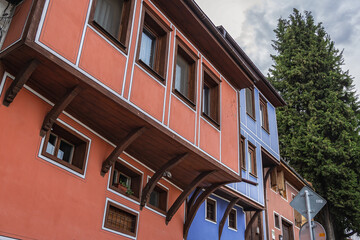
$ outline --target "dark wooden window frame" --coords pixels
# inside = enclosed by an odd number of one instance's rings
[[[261,125],[264,130],[268,133],[269,133],[269,122],[268,115],[267,102],[261,95],[259,98],[260,108],[260,112],[262,107],[263,109],[261,116],[262,119],[260,119],[261,121]]]
[[[133,13],[134,15],[134,4],[135,0],[124,0],[124,5],[122,9],[120,24],[119,29],[119,35],[117,38],[113,36],[108,32],[99,24],[94,20],[96,5],[96,4],[98,0],[94,0],[91,8],[89,20],[89,24],[103,34],[105,38],[106,38],[121,49],[126,55],[128,52],[129,41],[131,32]]]
[[[168,189],[167,189],[159,184],[157,184],[154,189],[153,191],[159,191],[160,189],[160,197],[159,201],[160,201],[159,205],[160,205],[159,207],[155,206],[150,203],[150,196],[148,201],[147,206],[162,214],[166,214],[168,206]]]
[[[210,116],[204,112],[204,99],[203,92],[201,93],[202,95],[202,102],[201,106],[202,112],[202,116],[212,123],[216,128],[220,129],[220,86],[221,80],[217,77],[203,64],[203,79],[202,88],[203,90],[205,85],[209,88],[210,92]],[[214,115],[212,116],[211,117],[213,111]]]
[[[62,131],[63,133],[53,133],[52,129],[46,133],[43,145],[41,151],[41,155],[72,170],[82,175],[84,175],[86,164],[88,152],[89,144],[89,140],[72,130],[67,127],[59,122],[53,124],[53,128],[59,128],[60,132]],[[56,157],[57,153],[56,148],[58,151],[60,139],[64,140],[74,146],[72,155],[72,159],[77,158],[76,160],[82,163],[80,168]],[[47,145],[49,140],[50,134],[55,134],[58,138],[54,153],[54,155],[46,152]],[[63,134],[67,135],[65,138]],[[73,140],[69,140],[70,137]],[[75,141],[79,143],[75,143]]]
[[[294,224],[289,221],[286,219],[282,217],[281,218],[281,234],[284,235],[283,232],[284,230],[282,225],[288,225],[288,226],[290,230],[291,236],[290,240],[294,240]]]
[[[249,172],[252,176],[257,177],[257,171],[256,154],[256,147],[248,141],[248,152],[246,153],[250,154],[250,150],[252,152],[251,156],[253,157],[250,160],[249,166],[251,163],[251,172],[249,169]],[[250,166],[249,167],[250,169]]]
[[[116,232],[134,237],[136,237],[137,231],[138,218],[138,214],[137,213],[123,207],[113,202],[108,200],[106,204],[104,224],[104,227],[111,230]],[[129,214],[134,216],[135,217],[135,221],[134,232],[128,231],[122,231],[119,229],[117,229],[112,226],[108,223],[108,218],[109,210],[110,206],[114,207]]]
[[[232,208],[228,216],[228,226],[230,229],[237,230],[237,210],[234,208]],[[230,219],[231,215],[235,210],[235,215],[234,215],[235,217],[233,221],[234,222],[234,226],[230,226]]]
[[[176,40],[175,53],[173,66],[174,64],[173,77],[173,85],[172,89],[173,93],[181,99],[192,108],[195,110],[196,109],[197,83],[197,63],[199,58],[177,35]],[[180,51],[183,58],[187,59],[188,62],[192,62],[193,63],[189,63],[190,67],[190,77],[189,75],[190,80],[190,84],[189,88],[192,93],[192,98],[194,99],[190,99],[182,94],[182,93],[175,88],[176,72],[176,65],[177,57],[179,53],[179,51]]]
[[[250,87],[246,89],[245,90],[245,95],[246,107],[246,111],[247,115],[251,117],[254,121],[256,121],[255,112],[255,94],[254,87]],[[248,107],[250,103],[248,103],[247,95],[247,91],[250,91],[252,94],[251,104],[252,112],[254,114],[252,114],[247,110],[249,110]]]
[[[118,159],[114,164],[111,169],[110,179],[109,184],[109,188],[116,192],[126,196],[139,202],[141,196],[143,173],[140,172],[135,169],[134,168]],[[133,192],[133,194],[129,195],[123,190],[113,184],[114,180],[114,174],[116,167],[118,167],[122,169],[117,169],[118,172],[128,176],[131,178],[131,184],[130,188]]]
[[[149,73],[163,84],[166,84],[167,65],[169,46],[169,34],[172,29],[163,22],[153,10],[144,2],[144,5],[142,13],[142,17],[139,35],[137,54],[136,60],[139,65],[146,69]],[[140,54],[142,38],[142,34],[145,28],[149,33],[155,37],[156,44],[155,47],[154,66],[153,68],[145,63],[140,59]]]
[[[245,172],[246,170],[246,156],[245,151],[246,153],[245,144],[245,137],[241,135],[240,138],[240,164],[241,170],[242,168]]]
[[[207,198],[206,200],[205,209],[205,219],[214,223],[218,222],[217,221],[217,202],[216,200],[211,198]],[[212,202],[213,202],[214,210],[213,208],[214,219],[210,218],[208,215],[208,207],[209,201]]]
[[[281,218],[279,214],[275,212],[274,213],[274,227],[279,230],[280,230],[280,224]]]

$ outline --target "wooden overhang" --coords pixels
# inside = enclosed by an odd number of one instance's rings
[[[34,42],[36,31],[39,23],[44,1],[39,0],[31,10],[29,18],[33,21],[28,21],[23,34],[23,38],[0,54],[1,61],[7,71],[15,76],[32,61],[37,63],[35,69],[29,69],[29,77],[25,84],[54,104],[49,113],[44,113],[44,124],[39,127],[39,131],[48,129],[48,121],[52,122],[59,112],[65,111],[117,146],[114,150],[114,156],[121,152],[121,146],[131,133],[140,128],[146,129],[126,146],[126,152],[156,172],[172,159],[183,154],[187,154],[185,159],[171,169],[171,181],[179,187],[185,189],[203,172],[214,172],[199,183],[198,187],[206,187],[225,182],[241,182],[241,177],[217,161],[165,127],[124,100],[101,86],[88,77],[42,47]],[[108,166],[112,164],[113,156],[104,157],[103,166],[99,166],[99,173],[106,174]],[[74,88],[82,91],[73,92]]]
[[[286,180],[288,182],[297,189],[300,190],[305,186],[307,186],[311,188],[313,188],[310,184],[295,171],[285,160],[281,159],[281,163],[277,168],[278,171],[283,171],[284,173],[284,177]]]
[[[280,161],[278,160],[268,152],[265,148],[261,147],[262,163],[263,168],[267,168],[280,165]]]

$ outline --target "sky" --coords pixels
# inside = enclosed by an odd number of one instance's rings
[[[343,70],[349,70],[349,74],[353,77],[355,87],[358,94],[360,93],[360,0],[254,0],[195,0],[196,2],[212,21],[216,26],[223,25],[227,31],[237,42],[244,51],[262,72],[266,76],[270,67],[273,63],[270,54],[276,54],[271,46],[272,40],[275,40],[275,34],[273,31],[276,27],[279,18],[287,18],[292,13],[292,9],[296,8],[301,12],[310,11],[314,17],[316,23],[321,22],[327,32],[335,43],[335,47],[340,50],[344,50],[343,54],[344,62]]]

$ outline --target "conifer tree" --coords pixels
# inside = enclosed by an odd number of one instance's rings
[[[278,54],[271,56],[274,62],[269,71],[269,79],[287,103],[287,106],[277,110],[277,117],[281,155],[304,177],[313,184],[316,191],[327,199],[327,205],[319,216],[327,232],[329,239],[342,239],[354,232],[360,233],[360,170],[359,103],[353,87],[353,81],[347,70],[343,71],[342,67],[344,63],[342,52],[335,48],[334,43],[324,29],[321,23],[316,24],[311,13],[306,11],[302,14],[295,8],[288,19],[279,19],[278,24],[275,30],[276,38],[272,45]]]

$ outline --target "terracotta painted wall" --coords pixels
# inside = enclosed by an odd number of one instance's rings
[[[182,239],[182,229],[184,218],[184,206],[181,207],[167,227],[165,223],[165,217],[146,207],[141,211],[137,202],[132,201],[120,194],[116,194],[108,190],[109,173],[102,177],[100,173],[102,161],[110,154],[114,147],[86,128],[64,114],[60,115],[60,120],[74,128],[91,139],[90,151],[87,165],[85,178],[79,177],[43,159],[38,156],[42,139],[39,134],[40,129],[43,119],[51,106],[26,89],[22,89],[9,108],[0,104],[0,157],[2,165],[0,172],[1,191],[0,198],[0,235],[24,239],[129,239],[102,229],[105,204],[108,198],[139,212],[139,224],[137,239],[149,239],[150,235],[157,239]],[[128,163],[143,172],[143,187],[146,182],[148,176],[152,176],[153,172],[125,154],[121,154],[121,158]],[[182,191],[166,181],[161,179],[160,183],[169,189],[168,209]],[[2,102],[5,91],[12,81],[7,79],[0,100]]]

